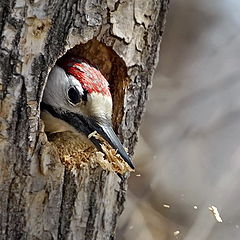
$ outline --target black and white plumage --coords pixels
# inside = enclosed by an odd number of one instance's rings
[[[89,134],[95,131],[109,143],[129,166],[134,170],[134,166],[118,138],[114,132],[111,125],[112,107],[112,100],[107,81],[100,72],[100,71],[83,60],[74,58],[71,58],[61,66],[54,66],[49,75],[47,83],[44,92],[43,99],[41,105],[42,111],[41,116],[45,124],[45,131],[49,133],[70,131],[81,135],[84,141],[91,141],[98,150],[102,151],[100,141],[93,137],[88,138]]]

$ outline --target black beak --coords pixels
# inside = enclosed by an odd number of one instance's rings
[[[116,135],[111,126],[111,124],[106,121],[104,123],[100,124],[95,118],[91,118],[85,117],[82,115],[74,113],[67,111],[61,111],[58,109],[56,109],[51,106],[44,103],[41,103],[41,108],[46,110],[55,117],[60,119],[66,122],[70,125],[72,126],[78,131],[84,134],[88,137],[89,135],[95,131],[109,143],[117,152],[128,165],[133,169],[135,169],[135,167],[131,161],[128,155],[124,149],[119,139]],[[99,151],[101,151],[104,153],[101,146],[101,141],[92,136],[92,137],[89,138]]]
[[[112,148],[113,148],[118,151],[117,152],[128,165],[133,169],[135,169],[135,167],[131,161],[128,155],[124,149],[118,137],[117,137],[110,124],[99,125],[95,125],[94,123],[93,127],[95,131],[99,134],[110,144]],[[97,148],[101,151],[102,151],[100,143],[101,143],[99,140],[94,137],[90,137],[90,139]]]
[[[88,136],[95,131],[109,143],[113,149],[117,150],[117,152],[128,165],[133,169],[135,169],[135,167],[131,161],[128,155],[124,149],[118,137],[117,137],[110,124],[106,122],[102,124],[99,124],[96,119],[92,118],[86,118],[81,115],[75,115],[76,121],[77,122],[70,124],[73,126],[80,132],[84,133],[87,137]],[[89,138],[99,151],[101,151],[104,153],[101,146],[102,141],[100,141],[93,136]]]

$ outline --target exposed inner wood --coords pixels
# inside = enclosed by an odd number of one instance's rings
[[[102,142],[102,146],[103,152],[99,152],[91,143],[82,137],[73,133],[69,132],[62,132],[49,135],[49,139],[51,144],[56,150],[61,161],[68,169],[73,170],[88,168],[97,168],[95,167],[100,166],[105,170],[118,173],[123,174],[127,172],[133,171],[128,165],[114,149],[98,134],[94,131],[91,135]]]

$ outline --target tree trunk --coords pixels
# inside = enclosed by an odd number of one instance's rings
[[[99,167],[95,168],[86,167],[79,170],[70,170],[63,165],[57,156],[53,158],[51,153],[53,150],[43,130],[43,124],[40,118],[40,102],[48,74],[51,68],[60,57],[70,52],[88,59],[98,66],[110,83],[111,90],[114,102],[113,124],[116,131],[131,155],[137,139],[137,132],[147,96],[147,92],[158,57],[159,47],[168,6],[168,0],[107,1],[87,0],[83,1],[77,0],[28,0],[2,0],[0,4],[0,39],[1,53],[0,90],[1,106],[0,115],[1,121],[0,152],[0,239],[78,239],[82,240],[101,239],[113,239],[117,220],[122,211],[126,196],[126,180],[121,180],[116,174],[103,170]]]

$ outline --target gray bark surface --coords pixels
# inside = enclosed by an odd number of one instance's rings
[[[0,2],[0,95],[1,99],[0,122],[0,239],[79,239],[83,240],[100,239],[114,239],[114,234],[118,218],[123,210],[123,205],[126,199],[126,181],[121,181],[114,173],[110,173],[99,168],[70,171],[66,169],[57,157],[52,157],[51,148],[43,129],[43,125],[40,119],[40,103],[48,73],[57,60],[73,47],[72,51],[93,61],[102,71],[109,80],[114,102],[114,112],[113,117],[114,127],[132,156],[134,146],[137,140],[137,132],[147,96],[147,92],[158,57],[159,45],[162,36],[168,4],[168,0],[151,1],[139,0],[133,1],[95,1],[64,0],[40,1],[8,0]]]

